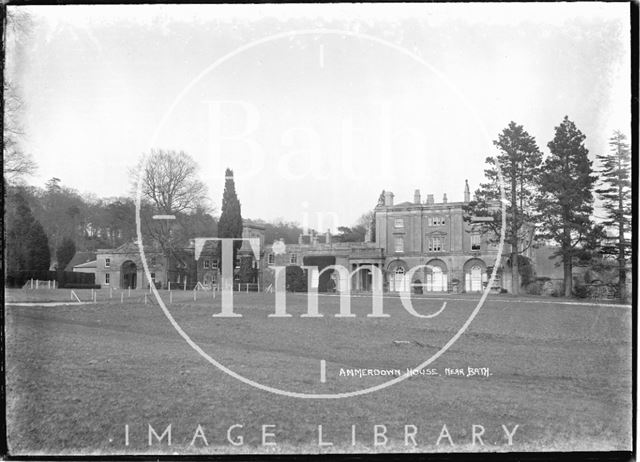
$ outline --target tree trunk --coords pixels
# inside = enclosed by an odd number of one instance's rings
[[[622,185],[619,180],[618,187],[618,215],[619,219],[618,228],[618,257],[619,271],[618,294],[621,301],[626,301],[626,278],[625,255],[624,219],[624,209]],[[623,168],[620,164],[620,156],[618,156],[619,169]]]
[[[517,295],[519,294],[520,283],[519,278],[518,250],[518,227],[519,229],[518,216],[517,199],[516,195],[517,191],[517,187],[516,172],[512,170],[511,175],[511,207],[512,215],[511,238],[511,262],[512,290],[512,294]]]
[[[570,298],[572,295],[572,260],[570,255],[565,254],[563,257],[564,272],[564,276],[565,296]]]
[[[519,277],[519,269],[518,252],[511,252],[511,268],[512,290],[512,294],[517,295],[519,294],[519,288],[520,284]]]
[[[619,273],[619,287],[618,289],[619,293],[619,297],[621,301],[626,301],[626,272],[625,263],[624,259],[620,262]]]

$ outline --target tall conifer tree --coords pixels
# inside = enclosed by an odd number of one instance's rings
[[[221,215],[218,224],[218,237],[223,238],[242,238],[243,222],[241,212],[241,205],[236,194],[233,171],[227,167],[225,174],[225,185],[222,202]],[[237,251],[242,246],[242,241],[235,241],[233,247],[234,253],[233,257],[234,265],[235,266]],[[220,264],[222,268],[222,259],[219,257]]]
[[[5,217],[6,221],[6,266],[7,273],[15,271],[40,270],[48,271],[50,264],[50,251],[47,237],[41,224],[35,219],[27,202],[20,194],[14,194],[8,198],[7,212]]]
[[[617,255],[619,276],[618,285],[618,294],[621,299],[626,299],[626,262],[629,255],[631,244],[629,237],[631,229],[631,156],[625,135],[619,131],[615,131],[609,143],[611,147],[610,154],[596,156],[603,166],[600,171],[601,179],[601,187],[596,191],[603,201],[603,206],[607,213],[607,220],[603,224],[607,227],[614,230],[616,244],[612,246],[603,246],[604,252]]]
[[[585,136],[566,115],[560,125],[556,127],[554,139],[548,143],[550,155],[546,158],[540,179],[541,195],[539,203],[539,210],[545,233],[545,237],[558,243],[561,249],[555,254],[561,256],[564,269],[565,296],[571,296],[573,289],[572,271],[574,258],[580,253],[582,245],[588,242],[593,233],[593,224],[591,217],[593,210],[593,187],[596,179],[593,175],[592,162],[588,157],[588,151],[584,144]]]
[[[467,221],[471,221],[475,217],[492,217],[493,221],[486,221],[474,224],[475,228],[488,235],[490,241],[497,242],[501,231],[502,215],[500,204],[500,189],[498,171],[499,166],[503,178],[506,201],[506,220],[507,228],[505,232],[506,243],[510,245],[510,253],[512,288],[512,293],[518,294],[520,285],[519,270],[519,255],[532,245],[532,236],[538,178],[542,161],[542,155],[534,138],[522,126],[511,121],[494,142],[499,152],[495,157],[487,157],[486,162],[485,176],[488,182],[480,185],[473,200],[465,208]]]

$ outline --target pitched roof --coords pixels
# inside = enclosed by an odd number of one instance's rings
[[[76,265],[72,268],[96,268],[97,266],[97,260],[93,260],[88,262]]]
[[[64,269],[64,271],[71,271],[74,267],[83,263],[89,262],[96,259],[96,253],[91,251],[79,251],[74,254],[74,256]]]
[[[243,219],[243,227],[265,230],[266,229],[264,225],[247,219]]]
[[[138,243],[134,241],[130,241],[125,243],[114,249],[98,249],[98,254],[139,254],[139,248]],[[144,248],[145,253],[152,254],[160,254],[161,251],[149,245],[145,245]]]

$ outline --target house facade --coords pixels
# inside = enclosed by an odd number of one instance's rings
[[[158,246],[144,246],[144,253],[153,284],[160,288],[181,288],[192,289],[199,283],[206,287],[217,284],[219,276],[219,262],[218,247],[216,241],[208,241],[195,259],[195,243],[193,239],[186,247],[173,250],[167,257]],[[96,283],[104,287],[110,287],[118,289],[130,289],[149,288],[150,284],[146,277],[138,244],[132,241],[114,249],[97,249],[95,263]],[[243,237],[251,237],[260,239],[261,248],[264,248],[264,227],[250,222],[246,221],[243,227]],[[248,245],[241,248],[239,255],[252,254]]]
[[[470,200],[469,185],[465,182],[463,202],[448,202],[446,193],[438,203],[430,193],[423,202],[419,189],[415,191],[413,200],[395,203],[393,192],[386,192],[374,210],[375,232],[371,229],[364,242],[337,242],[328,230],[325,234],[311,233],[300,235],[297,244],[286,244],[281,241],[265,244],[265,227],[246,220],[243,227],[243,237],[257,240],[260,244],[257,256],[249,243],[245,241],[238,251],[234,274],[237,282],[253,284],[252,289],[268,289],[275,284],[275,267],[288,266],[316,266],[320,269],[319,290],[343,290],[345,283],[334,268],[340,266],[351,272],[350,290],[355,291],[370,291],[373,285],[374,272],[382,274],[383,290],[394,292],[481,292],[488,284],[493,267],[497,264],[500,269],[508,267],[508,245],[498,261],[498,248],[474,224],[464,220],[464,207]],[[208,241],[196,257],[194,242],[166,258],[158,247],[144,248],[153,284],[161,288],[175,287],[192,288],[199,283],[206,287],[218,285],[220,269],[217,241]],[[96,284],[118,288],[149,288],[138,247],[136,243],[128,243],[116,249],[102,249],[97,252],[96,265]],[[494,283],[494,289],[511,291],[510,271],[500,270]]]
[[[464,202],[448,202],[446,193],[440,202],[435,201],[433,195],[427,195],[426,201],[422,201],[419,189],[414,192],[414,200],[394,204],[394,196],[392,192],[386,192],[383,201],[375,208],[376,232],[375,241],[377,246],[384,251],[384,266],[390,291],[404,291],[409,290],[406,284],[417,285],[427,292],[481,292],[489,280],[489,270],[495,265],[498,249],[472,224],[464,220],[464,207],[470,200],[469,186],[465,182]],[[421,268],[409,276],[411,269],[416,267]],[[501,287],[503,281],[497,280],[494,285]]]
[[[265,284],[273,283],[272,266],[296,265],[315,266],[340,265],[352,272],[351,290],[370,290],[372,282],[371,266],[379,268],[383,276],[384,290],[395,292],[411,291],[416,292],[481,292],[489,281],[490,271],[496,263],[498,248],[468,222],[463,219],[464,207],[470,200],[469,186],[465,181],[464,202],[448,202],[446,194],[439,203],[429,194],[423,202],[419,189],[415,191],[413,200],[394,204],[394,194],[388,191],[374,210],[375,230],[375,239],[362,243],[332,243],[330,234],[301,236],[297,245],[270,245],[265,250],[265,259],[262,269]],[[497,289],[511,285],[508,276],[503,280],[502,271],[493,286]],[[505,262],[503,258],[497,263],[502,266]]]

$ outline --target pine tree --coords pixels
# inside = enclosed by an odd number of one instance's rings
[[[241,214],[241,205],[237,197],[233,175],[233,171],[227,167],[225,174],[225,185],[222,202],[221,215],[218,224],[218,237],[223,238],[242,238],[243,222]],[[242,246],[242,241],[235,241],[233,248],[234,252],[233,257],[233,261],[235,266],[237,251]],[[220,267],[222,267],[222,259],[218,258],[221,263]]]
[[[618,287],[618,294],[621,299],[626,299],[626,262],[630,252],[630,242],[628,234],[631,230],[631,181],[630,177],[631,167],[631,157],[629,147],[626,141],[626,135],[616,130],[610,139],[611,153],[604,155],[597,155],[597,159],[601,162],[602,168],[599,172],[601,176],[601,187],[596,190],[603,202],[603,206],[607,213],[607,219],[602,225],[614,229],[616,243],[615,248],[604,248],[605,253],[612,253],[617,255],[619,276]]]
[[[565,296],[571,296],[573,291],[572,271],[574,258],[580,254],[581,248],[593,234],[593,224],[591,217],[593,210],[593,198],[592,191],[596,179],[593,175],[592,162],[588,157],[588,151],[584,145],[585,136],[566,115],[560,125],[556,127],[554,139],[548,143],[550,154],[545,161],[540,179],[541,196],[538,206],[546,238],[554,240],[560,245],[560,249],[556,254],[562,257],[564,273]]]
[[[475,217],[492,217],[494,220],[475,223],[473,227],[487,234],[491,241],[497,242],[501,231],[502,215],[500,204],[500,189],[498,171],[499,166],[503,178],[506,201],[506,224],[505,237],[511,248],[510,254],[512,285],[512,293],[519,294],[520,274],[519,254],[523,253],[532,243],[531,237],[534,219],[538,179],[542,162],[542,155],[534,139],[523,127],[512,121],[499,135],[494,144],[500,152],[494,157],[487,157],[486,162],[485,176],[488,182],[481,184],[473,199],[465,208],[465,219],[472,222]]]
[[[56,258],[59,271],[60,270],[64,270],[65,268],[73,258],[76,252],[75,242],[70,237],[65,237],[60,245],[56,250]]]

